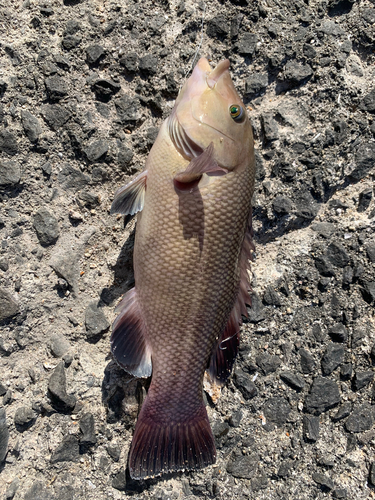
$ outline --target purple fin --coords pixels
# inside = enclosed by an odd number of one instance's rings
[[[192,159],[185,171],[177,173],[174,178],[174,183],[177,188],[185,190],[184,184],[189,185],[189,189],[194,186],[193,183],[197,185],[204,172],[205,173],[212,176],[225,175],[227,171],[218,165],[213,156],[214,147],[212,141],[209,146],[198,156]]]
[[[126,215],[127,214],[133,215],[143,209],[146,186],[147,170],[145,170],[129,183],[116,191],[110,212],[111,214],[118,213]]]
[[[251,298],[249,293],[250,287],[250,282],[248,272],[250,268],[249,260],[253,260],[253,255],[255,248],[252,239],[253,235],[252,224],[252,215],[250,211],[247,230],[243,242],[239,261],[240,271],[240,282],[238,295],[226,327],[213,352],[208,370],[211,377],[216,380],[219,385],[223,386],[231,373],[238,350],[240,335],[240,326],[242,323],[242,316],[248,317],[246,304],[251,305]]]
[[[120,303],[116,308],[116,311],[121,311],[112,326],[111,347],[111,351],[115,359],[120,366],[129,373],[137,377],[150,377],[152,372],[151,351],[147,344],[145,336],[145,328],[135,289],[133,288],[127,292]]]
[[[155,410],[149,391],[138,418],[129,455],[129,464],[130,474],[133,479],[144,479],[158,476],[162,474],[186,470],[193,470],[200,469],[216,462],[216,449],[206,410],[203,402],[191,417],[182,421],[173,421],[161,422],[155,420]]]

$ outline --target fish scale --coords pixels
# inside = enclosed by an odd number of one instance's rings
[[[176,104],[170,119],[164,122],[147,160],[145,174],[117,193],[114,204],[116,210],[131,214],[129,198],[134,201],[142,188],[142,210],[138,216],[134,249],[135,288],[126,294],[120,306],[122,310],[113,327],[112,352],[122,367],[139,376],[152,375],[150,387],[138,418],[129,457],[129,466],[132,477],[138,479],[178,470],[200,468],[216,461],[216,451],[203,400],[203,376],[212,359],[226,359],[224,351],[215,354],[223,339],[232,345],[228,352],[229,373],[236,353],[239,325],[244,308],[243,288],[246,288],[249,245],[245,236],[249,221],[254,180],[254,164],[251,128],[247,121],[241,129],[248,144],[238,141],[238,149],[246,152],[237,160],[228,156],[233,141],[229,136],[240,129],[231,119],[223,137],[212,126],[212,116],[208,128],[196,123],[196,118],[179,114],[181,108],[189,110],[189,101],[194,102],[194,88],[190,88],[200,76],[199,71],[209,74],[201,87],[224,87],[218,103],[222,104],[224,94],[235,103],[240,102],[230,79],[227,62],[222,62],[210,73],[207,60],[200,60]],[[201,129],[202,141],[195,139],[192,124]],[[196,158],[187,158],[183,151],[198,151]],[[180,151],[184,141],[191,141],[190,146]],[[180,142],[174,142],[173,129]],[[219,118],[217,127],[222,126]]]

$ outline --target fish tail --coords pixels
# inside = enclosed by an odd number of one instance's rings
[[[133,479],[144,479],[158,476],[162,474],[186,470],[201,469],[216,462],[216,449],[205,406],[202,402],[199,408],[192,415],[181,421],[170,420],[166,422],[161,422],[154,419],[155,409],[147,396],[138,418],[129,456],[129,466],[130,474]]]

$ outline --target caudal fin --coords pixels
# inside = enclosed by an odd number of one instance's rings
[[[133,479],[144,479],[158,476],[162,474],[186,470],[200,469],[216,462],[216,450],[214,440],[204,404],[202,403],[198,410],[189,418],[179,422],[171,420],[167,422],[158,422],[153,419],[150,405],[146,398],[138,418],[129,456],[129,464],[130,474]]]

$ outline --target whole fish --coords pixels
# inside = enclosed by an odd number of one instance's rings
[[[180,92],[170,117],[164,121],[147,159],[145,171],[127,185],[117,190],[110,213],[134,214],[138,212],[134,252],[135,287],[126,293],[118,308],[120,313],[113,325],[111,349],[116,361],[128,372],[138,377],[153,377],[137,421],[129,455],[129,468],[132,479],[142,479],[174,471],[202,468],[216,461],[216,449],[203,398],[203,381],[205,370],[209,371],[211,379],[221,386],[230,374],[238,348],[241,314],[246,314],[246,305],[249,301],[248,263],[253,250],[251,238],[251,199],[253,192],[255,168],[252,129],[245,108],[234,87],[229,72],[229,60],[222,61],[212,70],[207,59],[201,58]]]

